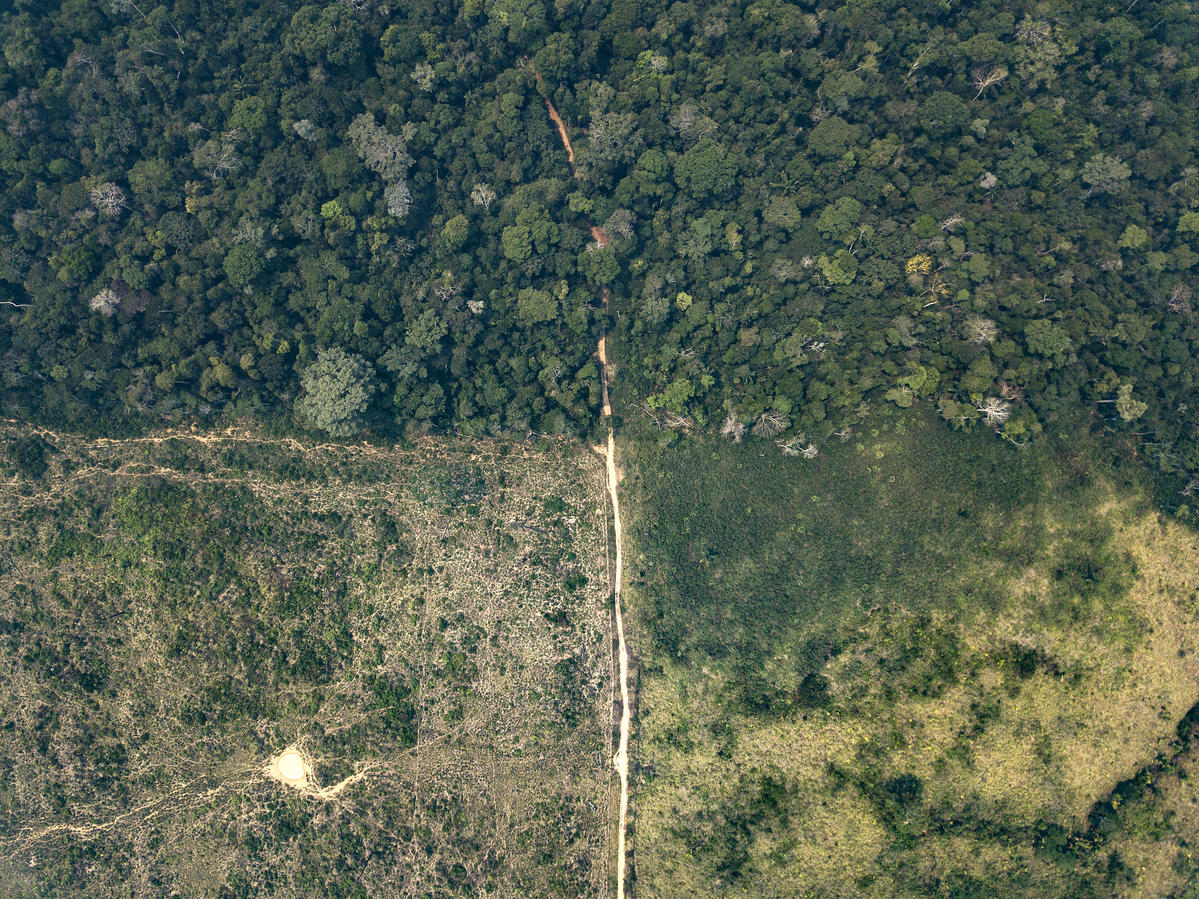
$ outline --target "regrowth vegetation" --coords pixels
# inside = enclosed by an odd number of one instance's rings
[[[0,891],[6,896],[108,896],[122,893],[203,896],[595,896],[607,889],[612,690],[606,579],[606,510],[602,464],[589,451],[555,442],[522,447],[477,442],[421,443],[408,451],[307,445],[244,431],[93,441],[5,426],[0,437],[0,690],[6,698],[0,720]]]
[[[635,836],[639,896],[1170,895],[1198,873],[1189,855],[1195,812],[1178,785],[1158,796],[1157,777],[1180,771],[1172,758],[1191,758],[1190,725],[1176,726],[1199,700],[1195,661],[1199,646],[1199,537],[1154,510],[1138,481],[1098,463],[1084,446],[1018,450],[993,440],[958,436],[925,417],[868,417],[847,441],[814,460],[781,456],[751,437],[739,445],[704,441],[666,451],[643,441],[629,460],[626,591],[637,618],[630,637],[640,653]],[[1142,812],[1118,810],[1133,795]]]

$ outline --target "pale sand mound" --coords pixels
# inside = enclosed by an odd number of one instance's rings
[[[294,752],[287,752],[280,757],[278,761],[278,768],[281,775],[288,780],[295,781],[303,779],[305,775],[303,761],[299,754]]]
[[[271,760],[267,770],[270,776],[290,786],[301,789],[307,788],[309,777],[309,768],[302,754],[297,749],[289,748]]]

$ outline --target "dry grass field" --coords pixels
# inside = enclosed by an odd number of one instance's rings
[[[602,460],[575,444],[424,441],[406,449],[309,445],[246,431],[168,434],[128,440],[86,440],[6,425],[0,429],[0,889],[5,896],[599,896],[608,891],[612,690],[607,568],[608,529]]]

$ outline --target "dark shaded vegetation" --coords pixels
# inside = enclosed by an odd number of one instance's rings
[[[762,712],[821,691],[808,678],[842,650],[848,638],[839,624],[842,618],[901,601],[914,615],[891,621],[877,650],[878,664],[887,679],[923,693],[936,692],[954,677],[958,652],[956,632],[933,624],[929,611],[996,608],[1001,599],[1001,582],[954,576],[973,569],[981,556],[1012,571],[1028,564],[1044,543],[1043,522],[1020,517],[1028,497],[1043,487],[1052,455],[1022,453],[997,442],[973,437],[963,449],[954,445],[964,438],[925,421],[886,418],[878,425],[908,429],[920,448],[880,462],[840,448],[812,463],[761,448],[700,441],[659,449],[645,442],[638,447],[636,477],[629,485],[644,513],[638,540],[655,554],[638,586],[642,618],[656,654],[677,658],[707,657],[734,665],[744,702]],[[794,662],[795,694],[764,684],[761,677],[762,660],[785,652]],[[1117,596],[1127,582],[1106,576],[1098,555],[1092,564],[1087,548],[1101,554],[1102,543],[1078,542],[1076,565],[1083,565]],[[873,443],[869,421],[855,439]]]
[[[37,436],[27,436],[11,442],[5,446],[5,455],[22,475],[31,480],[38,480],[46,470],[48,466],[46,455],[50,447],[43,439]]]

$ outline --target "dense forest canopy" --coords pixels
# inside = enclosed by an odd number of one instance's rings
[[[605,323],[615,339],[624,414],[654,417],[663,428],[747,430],[808,453],[864,414],[863,403],[930,404],[957,427],[989,426],[1016,443],[1090,422],[1140,438],[1166,470],[1199,473],[1196,266],[1199,262],[1199,169],[1195,153],[1198,10],[1188,2],[851,3],[473,0],[460,3],[355,1],[310,3],[15,2],[0,18],[0,171],[0,370],[6,414],[77,423],[142,414],[161,420],[252,414],[331,432],[588,433],[598,415],[595,340]],[[550,98],[571,131],[579,174],[574,178],[542,98]],[[605,228],[611,245],[593,241],[589,225]]]

